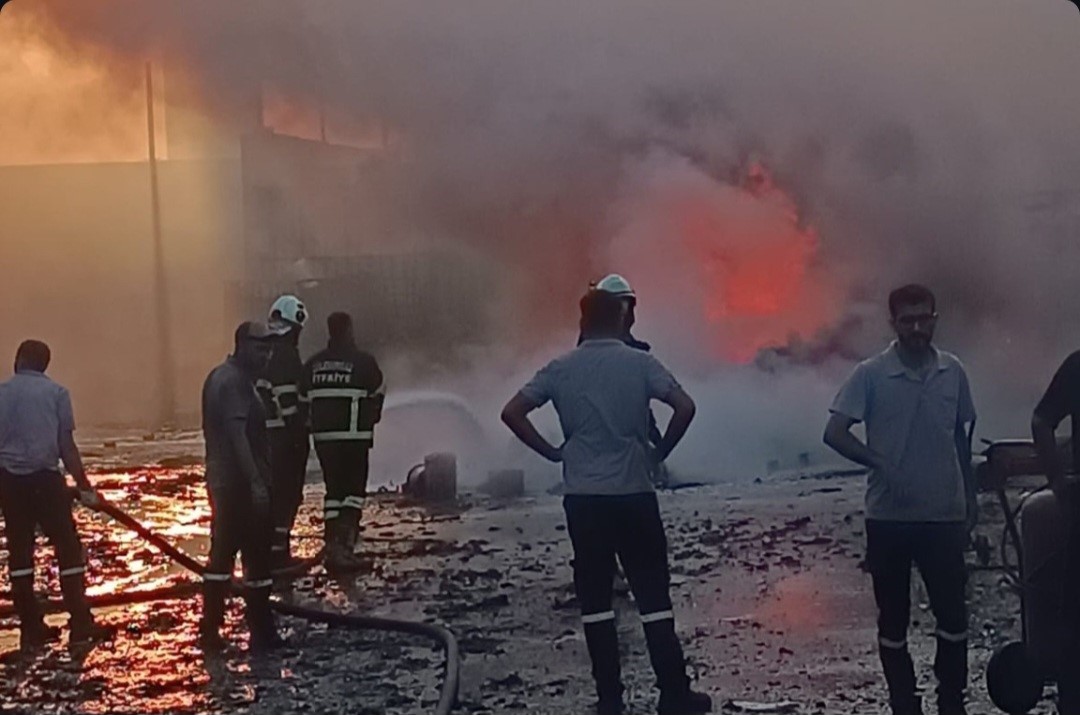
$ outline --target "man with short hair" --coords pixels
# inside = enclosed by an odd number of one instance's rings
[[[220,634],[224,619],[226,600],[238,551],[243,562],[245,611],[253,651],[266,651],[282,645],[269,604],[272,581],[270,571],[272,533],[270,452],[266,424],[266,412],[255,387],[256,380],[268,364],[278,332],[263,323],[245,321],[235,330],[233,354],[211,372],[205,382],[202,395],[203,430],[206,448],[206,478],[211,511],[211,539],[208,563],[203,576],[203,612],[200,627],[200,643],[205,651],[219,651],[226,645]]]
[[[638,339],[631,333],[636,320],[637,296],[627,280],[619,274],[610,274],[594,283],[590,283],[589,291],[601,291],[618,299],[622,309],[622,331],[620,339],[629,347],[651,353],[651,345],[647,342]],[[650,466],[650,478],[657,487],[668,487],[669,475],[666,466],[663,462],[654,460]],[[648,441],[654,448],[658,446],[663,436],[653,413],[650,408],[649,414]],[[579,335],[578,346],[585,340],[584,328]]]
[[[325,480],[324,521],[327,568],[341,572],[356,570],[363,567],[363,560],[356,552],[369,472],[369,455],[373,444],[375,427],[381,419],[386,389],[383,374],[375,358],[357,347],[351,318],[347,313],[335,312],[328,317],[329,342],[327,348],[309,359],[304,368],[301,383],[301,396],[310,406],[312,438]]]
[[[85,596],[85,557],[71,512],[71,497],[59,467],[61,460],[76,482],[81,502],[93,507],[101,501],[87,478],[73,433],[75,425],[69,392],[45,375],[52,353],[45,343],[29,339],[19,346],[15,361],[15,376],[0,385],[0,505],[4,518],[8,549],[12,598],[19,618],[21,650],[31,651],[58,637],[57,630],[46,626],[34,593],[34,554],[36,526],[40,526],[56,551],[60,572],[60,583],[65,606],[70,614],[70,639],[73,644],[108,638],[116,630],[95,623]]]
[[[911,569],[913,561],[921,573],[937,623],[937,654],[934,668],[938,681],[938,712],[942,715],[959,715],[965,712],[964,695],[967,683],[967,630],[965,545],[977,515],[976,493],[971,460],[971,437],[976,416],[964,367],[956,357],[934,347],[932,342],[938,316],[933,293],[921,285],[908,285],[893,291],[889,297],[891,324],[898,338],[882,354],[860,363],[834,400],[823,440],[841,455],[870,468],[866,501],[867,560],[877,601],[879,650],[894,715],[914,715],[922,712],[913,666],[907,647]],[[849,429],[858,422],[866,423],[867,442],[860,441]]]
[[[1036,447],[1050,487],[1064,509],[1068,522],[1068,534],[1065,545],[1063,605],[1064,609],[1062,626],[1069,635],[1063,655],[1061,672],[1057,674],[1058,688],[1058,711],[1060,715],[1080,715],[1080,484],[1075,476],[1067,476],[1067,472],[1080,474],[1080,350],[1070,355],[1058,369],[1045,393],[1035,409],[1032,419],[1032,431]],[[1072,461],[1068,465],[1063,461],[1056,442],[1055,430],[1066,417],[1071,417],[1072,441]]]
[[[612,608],[612,582],[616,558],[622,563],[640,611],[650,657],[660,691],[659,715],[689,715],[711,711],[711,698],[691,690],[683,653],[675,632],[667,556],[667,542],[656,496],[649,477],[648,413],[650,400],[659,399],[674,408],[673,416],[657,450],[662,460],[681,440],[694,416],[696,406],[672,375],[650,354],[630,348],[622,341],[623,315],[619,299],[602,291],[591,291],[582,301],[584,341],[579,347],[546,365],[505,407],[501,418],[520,440],[546,459],[562,464],[565,489],[564,507],[574,552],[573,572],[598,699],[596,709],[599,715],[616,715],[623,712],[621,672],[615,614]],[[550,401],[555,405],[566,441],[560,449],[553,446],[539,434],[527,415]]]

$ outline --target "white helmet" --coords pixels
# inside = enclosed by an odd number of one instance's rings
[[[613,295],[617,297],[623,297],[636,298],[636,295],[627,280],[620,275],[616,274],[609,274],[595,284],[595,290],[602,291]]]
[[[277,322],[284,321],[296,326],[303,327],[307,321],[309,316],[306,308],[304,304],[300,299],[293,295],[283,295],[276,300],[271,307],[269,317],[271,322]]]

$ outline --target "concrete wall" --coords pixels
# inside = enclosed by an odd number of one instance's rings
[[[71,388],[78,420],[86,424],[146,424],[154,418],[158,387],[152,275],[152,242],[148,169],[144,162],[0,168],[0,263],[5,273],[0,285],[0,373],[5,376],[18,343],[29,336],[47,340],[54,350],[53,376]],[[201,382],[207,370],[227,353],[229,328],[233,320],[225,298],[226,265],[239,249],[242,233],[239,165],[238,161],[162,161],[160,171],[164,238],[170,295],[179,410],[186,423],[196,423]]]

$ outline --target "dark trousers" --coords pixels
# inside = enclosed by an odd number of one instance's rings
[[[286,559],[290,551],[291,534],[299,507],[303,499],[303,490],[310,447],[306,432],[284,428],[270,431],[271,464],[272,478],[271,493],[274,530],[273,555],[275,559]]]
[[[65,605],[71,615],[73,626],[86,626],[91,620],[90,611],[84,595],[85,573],[85,559],[71,510],[71,496],[63,476],[59,472],[47,471],[26,475],[14,475],[0,470],[0,505],[4,518],[9,557],[9,569],[13,600],[22,628],[41,628],[43,624],[41,611],[34,595],[34,557],[36,529],[39,525],[54,548],[59,563],[61,587]]]
[[[569,495],[564,498],[564,507],[574,551],[574,585],[581,608],[586,639],[599,698],[603,701],[619,700],[622,692],[617,634],[612,602],[612,584],[616,557],[621,563],[641,615],[652,665],[661,692],[676,697],[689,689],[682,649],[675,634],[667,554],[667,542],[655,493],[621,496],[591,496]]]
[[[210,488],[209,495],[212,512],[210,554],[204,575],[204,599],[203,630],[217,632],[224,618],[224,603],[238,552],[241,558],[244,572],[245,599],[247,604],[246,616],[253,633],[265,633],[271,620],[268,604],[272,583],[270,571],[272,519],[268,509],[254,507],[249,486],[241,482],[222,488]]]
[[[967,652],[966,568],[963,555],[967,529],[963,523],[922,523],[867,520],[867,560],[872,577],[878,612],[879,651],[889,691],[890,703],[895,714],[917,712],[916,682],[913,665],[907,646],[907,633],[910,617],[910,588],[912,564],[917,566],[926,586],[931,608],[936,620],[937,650],[934,669],[939,684],[937,690],[939,706],[946,712],[959,709],[963,704],[968,675]]]
[[[1070,511],[1069,537],[1066,546],[1064,584],[1064,608],[1065,626],[1072,635],[1067,644],[1058,677],[1058,708],[1060,715],[1080,715],[1080,502],[1073,501]]]
[[[324,502],[324,518],[328,523],[335,520],[352,525],[359,523],[367,488],[369,472],[369,461],[370,443],[358,441],[316,442],[316,451],[324,477],[326,489],[326,496]]]

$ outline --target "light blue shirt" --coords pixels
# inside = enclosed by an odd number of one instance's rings
[[[24,475],[42,471],[58,471],[60,463],[60,438],[63,433],[73,431],[75,426],[70,396],[66,389],[42,373],[25,370],[19,372],[7,381],[0,384],[0,469],[15,475]]]
[[[936,522],[964,521],[966,516],[966,494],[956,444],[956,430],[975,420],[976,416],[967,376],[961,363],[954,355],[935,349],[935,359],[925,380],[903,366],[894,342],[886,351],[859,364],[837,395],[830,411],[865,424],[868,447],[886,458],[889,468],[884,474],[874,470],[869,476],[866,498],[866,516],[870,519],[894,521]]]
[[[656,358],[645,352],[628,347],[620,339],[607,340],[589,340],[545,366],[520,392],[539,406],[553,401],[566,440],[562,452],[565,493],[581,495],[619,495],[653,492],[649,477],[647,447],[650,399],[667,399],[680,384]]]

